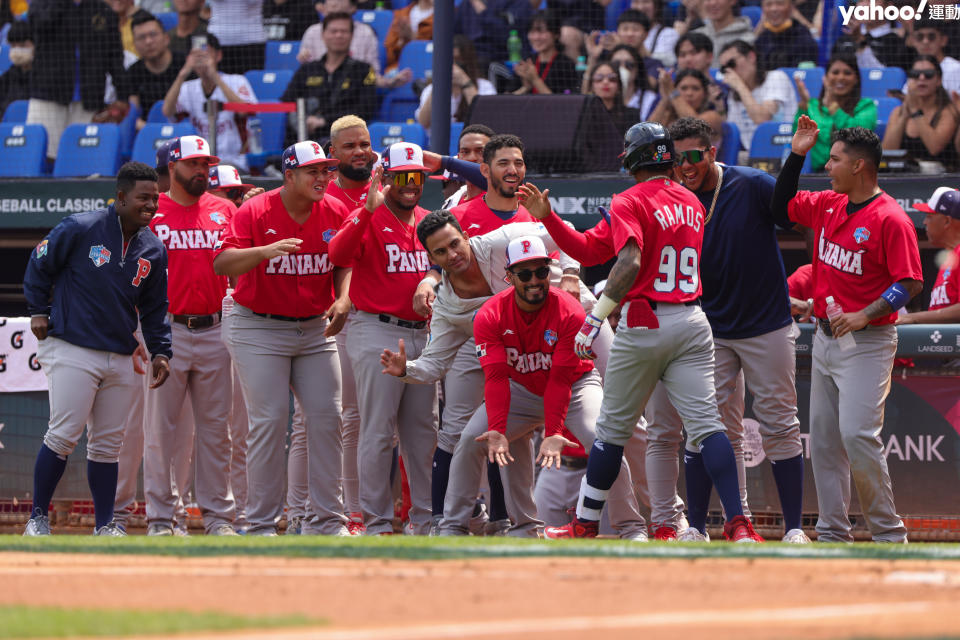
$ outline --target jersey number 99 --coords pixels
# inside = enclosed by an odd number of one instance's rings
[[[697,251],[692,247],[683,248],[679,253],[679,261],[677,250],[668,244],[662,249],[659,264],[659,272],[662,276],[655,279],[653,285],[656,291],[665,293],[673,291],[678,288],[685,293],[696,293],[698,286],[699,276]]]

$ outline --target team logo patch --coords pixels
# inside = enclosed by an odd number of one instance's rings
[[[213,212],[209,214],[210,219],[216,224],[225,224],[226,220],[225,216],[219,212]]]
[[[556,332],[549,329],[544,332],[544,340],[549,346],[553,346],[558,340],[558,336]]]
[[[101,245],[91,246],[88,256],[96,267],[100,267],[102,266],[110,261],[111,253],[105,246]]]
[[[36,256],[38,259],[42,258],[47,255],[48,247],[48,240],[44,239],[37,245],[36,250]]]
[[[487,353],[486,348],[486,343],[476,345],[476,354],[478,358],[486,357]]]
[[[870,232],[867,228],[863,227],[859,227],[855,229],[853,236],[857,243],[862,243],[870,239]]]
[[[336,230],[331,228],[324,231],[322,235],[323,241],[329,243],[332,239],[336,234]]]
[[[218,239],[215,244],[214,246],[214,250],[218,250],[222,248],[223,244],[223,240],[222,239]]]

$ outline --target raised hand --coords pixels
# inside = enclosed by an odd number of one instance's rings
[[[384,203],[384,193],[391,188],[389,185],[382,190],[380,188],[383,175],[383,167],[378,165],[373,174],[368,190],[367,198],[364,207],[371,213]]]
[[[806,155],[810,150],[816,144],[819,133],[819,129],[815,121],[814,121],[806,115],[801,115],[798,122],[797,130],[794,135],[791,144],[791,150],[798,155]]]
[[[574,350],[579,358],[593,360],[597,357],[596,353],[592,350],[592,344],[599,334],[603,322],[591,314],[587,314],[584,323],[575,338]]]
[[[542,220],[548,217],[551,212],[551,208],[548,196],[549,188],[542,192],[533,184],[527,182],[519,186],[519,196],[522,203],[532,216],[538,220]]]

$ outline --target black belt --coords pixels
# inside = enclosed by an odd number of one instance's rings
[[[682,303],[684,307],[685,306],[700,306],[700,298]],[[648,300],[649,305],[652,310],[656,310],[658,305],[657,301]],[[682,304],[680,303],[674,303],[677,304]]]
[[[425,321],[409,321],[391,316],[387,314],[378,314],[378,318],[381,322],[398,326],[402,328],[417,329],[423,329],[427,326]]]
[[[254,315],[268,319],[292,322],[303,322],[322,317],[322,314],[303,317],[293,317],[275,314],[260,313],[253,311]]]
[[[174,314],[172,318],[175,323],[183,324],[190,330],[197,330],[212,327],[221,321],[222,313],[220,311],[209,315],[178,315]]]
[[[561,456],[561,460],[560,462],[563,467],[577,470],[586,468],[588,460],[586,457],[566,456]]]
[[[829,320],[817,318],[816,320],[822,332],[827,336],[832,338],[834,337],[833,333],[831,329]],[[860,329],[856,330],[856,332],[864,331],[870,327],[870,325],[868,325]]]

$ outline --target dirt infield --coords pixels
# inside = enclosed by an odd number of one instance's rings
[[[956,604],[960,599],[960,563],[932,561],[744,559],[654,559],[534,558],[430,561],[309,559],[256,557],[177,558],[149,556],[0,552],[0,603],[69,607],[217,611],[249,614],[300,613],[330,621],[330,625],[310,631],[247,632],[210,637],[351,639],[488,638],[571,638],[595,631],[603,638],[637,638],[642,633],[667,633],[676,638],[708,632],[711,638],[755,638],[914,637],[960,633]]]

